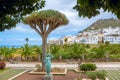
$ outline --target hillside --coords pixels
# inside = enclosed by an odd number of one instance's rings
[[[94,30],[102,28],[108,28],[110,26],[114,28],[115,27],[120,27],[120,20],[114,19],[102,19],[98,20],[90,26],[83,30],[85,31],[93,29]]]

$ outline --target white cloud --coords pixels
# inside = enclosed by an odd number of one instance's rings
[[[19,27],[17,27],[11,30],[14,30],[12,31],[23,32],[31,32],[33,31],[22,27],[17,26]]]
[[[12,29],[11,30],[11,31],[16,32],[25,32],[30,33],[35,31],[28,26],[29,25],[25,25],[21,23],[16,25],[18,26]]]
[[[60,10],[69,9],[73,9],[71,8],[75,5],[72,4],[75,4],[76,1],[74,0],[46,0],[46,4],[45,8],[42,9],[53,9]]]

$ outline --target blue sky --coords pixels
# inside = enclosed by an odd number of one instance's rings
[[[49,35],[48,40],[50,39],[61,38],[67,35],[77,35],[79,31],[81,31],[92,24],[93,23],[99,19],[108,19],[114,17],[112,18],[116,18],[116,16],[115,16],[111,13],[106,12],[102,12],[102,11],[101,9],[101,14],[97,16],[90,19],[81,17],[79,17],[77,11],[76,11],[72,9],[75,4],[76,4],[76,0],[46,0],[46,6],[42,9],[52,9],[57,10],[65,14],[69,20],[69,24],[65,26],[62,26],[55,30]],[[37,34],[34,30],[29,27],[29,25],[25,25],[22,23],[18,23],[15,28],[13,28],[10,30],[5,30],[4,32],[0,32],[0,45],[12,45],[10,46],[22,45],[26,43],[25,40],[25,38],[29,38],[29,44],[34,45],[41,45],[41,39],[40,35]]]

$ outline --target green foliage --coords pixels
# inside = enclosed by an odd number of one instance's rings
[[[37,59],[38,57],[38,61],[41,61],[42,54],[42,50],[41,46],[36,46],[36,45],[32,47],[33,53],[34,53],[33,56],[37,55],[36,56]]]
[[[35,53],[40,54],[42,54],[42,50],[40,46],[35,46],[33,47],[35,52]]]
[[[71,56],[72,59],[78,59],[82,57],[82,55],[86,53],[85,45],[83,44],[75,44],[77,43],[70,45],[69,46],[67,50],[69,51],[67,51],[69,56]]]
[[[85,71],[93,71],[97,69],[95,68],[97,68],[95,64],[89,63],[84,63],[86,64],[81,64],[80,66],[80,70]]]
[[[6,29],[11,29],[9,28],[15,27],[15,26],[19,21],[20,23],[21,18],[27,14],[29,14],[34,11],[37,10],[41,9],[43,6],[44,8],[45,2],[44,0],[0,0],[0,31],[4,31]]]
[[[40,24],[43,25],[48,25],[49,23],[49,27],[53,27],[54,26],[53,30],[57,28],[59,26],[68,24],[69,22],[66,16],[60,12],[59,11],[48,9],[50,10],[44,10],[37,12],[32,13],[31,15],[27,16],[24,18],[23,19],[23,23],[28,24],[30,24],[32,21],[32,25],[34,21],[34,25],[35,24],[39,26]],[[40,23],[36,22],[36,20],[40,21]]]
[[[84,60],[87,61],[102,61],[107,59],[108,57],[111,60],[119,60],[120,56],[120,44],[113,44],[105,45],[107,44],[99,45],[90,45],[89,44],[90,48],[85,47],[88,45],[84,44],[66,44],[64,45],[50,45],[50,53],[54,56],[53,58],[57,60],[58,59],[62,58],[63,60],[66,59],[73,59],[78,60],[79,58],[82,62],[83,58],[84,55]],[[7,60],[13,58],[14,54],[16,55],[18,54],[22,54],[22,58],[26,56],[28,57],[35,58],[33,59],[37,60],[39,56],[40,61],[41,60],[42,54],[42,46],[31,46],[27,44],[26,44],[20,48],[16,48],[12,47],[13,48],[1,47],[0,50],[0,59],[3,60]]]
[[[29,57],[33,56],[34,54],[33,55],[34,50],[33,49],[30,45],[26,44],[25,45],[21,47],[22,51],[22,56],[23,56],[25,60]]]
[[[3,60],[7,60],[6,59],[11,57],[13,52],[16,50],[14,48],[10,48],[3,46],[5,47],[1,47],[0,50],[0,55],[3,56]]]
[[[57,59],[58,59],[60,55],[60,46],[58,45],[51,45],[50,49],[50,53],[55,56],[52,58]]]
[[[110,59],[120,59],[120,54],[112,54],[108,57],[110,57]]]
[[[120,2],[119,0],[77,0],[77,2],[75,6],[74,5],[73,9],[77,10],[80,17],[81,17],[81,16],[90,18],[94,16],[98,16],[96,15],[100,14],[101,7],[104,11],[106,11],[111,12],[117,16],[119,19],[120,17],[120,10],[119,12],[120,4],[119,6]]]
[[[105,56],[105,51],[104,46],[99,46],[96,51],[96,58],[101,58]]]
[[[100,45],[100,46],[92,48],[91,49],[89,55],[89,57],[94,58],[99,58],[97,59],[102,58],[104,58],[106,53],[105,45]]]

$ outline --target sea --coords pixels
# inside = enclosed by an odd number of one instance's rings
[[[0,49],[2,47],[6,47],[10,48],[14,47],[15,48],[19,48],[25,45],[0,45]],[[35,45],[29,45],[31,46],[35,46]],[[37,45],[36,46],[40,46],[41,45]]]
[[[24,45],[0,45],[0,47],[6,47],[10,48],[14,47],[15,48],[19,48],[23,46]]]

